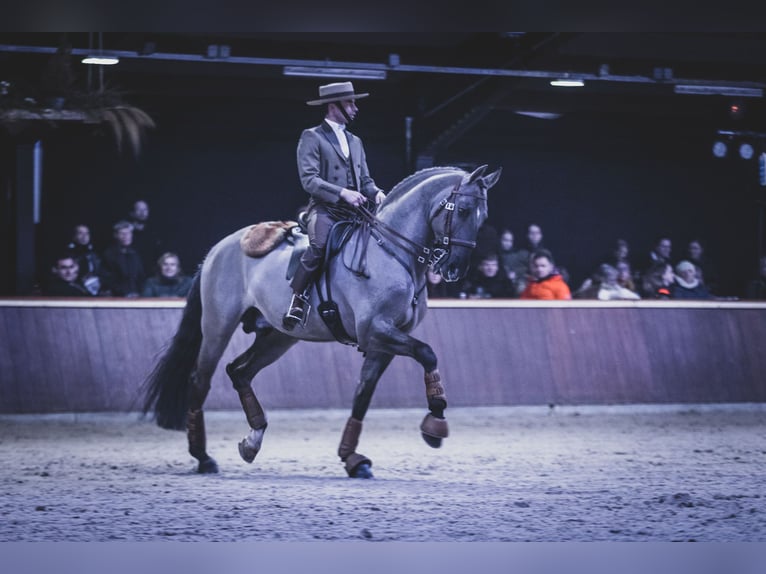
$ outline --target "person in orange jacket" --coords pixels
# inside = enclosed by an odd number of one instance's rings
[[[530,258],[530,264],[533,280],[529,282],[520,296],[521,299],[556,300],[567,300],[572,298],[570,290],[568,286],[560,274],[556,270],[552,254],[546,250],[539,250],[534,252]]]

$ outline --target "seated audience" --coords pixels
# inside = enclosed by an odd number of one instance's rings
[[[186,297],[192,285],[192,278],[183,274],[178,256],[170,251],[160,256],[156,264],[157,270],[156,274],[146,280],[141,295],[143,297]]]
[[[571,293],[569,287],[563,279],[560,273],[556,272],[555,263],[553,257],[549,251],[543,249],[533,253],[530,258],[530,263],[532,279],[521,294],[521,299],[560,300],[564,300],[571,299]]]
[[[673,266],[669,263],[661,262],[654,265],[643,275],[642,284],[642,289],[644,298],[666,300],[671,298],[671,288],[675,281],[675,276],[673,272]]]
[[[461,298],[477,299],[486,298],[509,298],[513,297],[515,292],[513,284],[509,279],[504,269],[501,268],[497,254],[493,252],[485,255],[480,262],[477,269],[473,270],[463,285],[461,292]]]
[[[633,276],[633,273],[629,262],[625,261],[620,261],[615,266],[618,273],[617,282],[619,285],[633,292],[638,293]]]
[[[671,298],[676,299],[712,299],[713,297],[707,288],[697,277],[697,270],[694,264],[684,259],[676,265],[675,270],[676,275],[675,282],[671,287]]]
[[[114,243],[105,249],[103,256],[104,279],[107,284],[106,286],[111,295],[119,297],[139,297],[145,278],[144,268],[140,257],[132,246],[133,238],[133,227],[128,221],[119,221],[113,227]]]
[[[74,257],[68,254],[63,254],[56,258],[55,263],[51,270],[52,274],[42,294],[49,296],[66,297],[87,297],[94,296],[78,280],[79,265]]]
[[[500,235],[498,250],[499,261],[502,268],[505,269],[508,278],[515,284],[521,279],[525,278],[528,272],[528,255],[521,251],[514,249],[514,234],[508,229],[504,229]]]
[[[760,257],[759,266],[759,277],[749,282],[746,287],[745,294],[746,299],[757,300],[766,300],[766,256]]]
[[[637,300],[641,297],[636,293],[622,286],[618,282],[618,272],[616,268],[606,263],[599,266],[592,279],[587,279],[574,295],[575,298],[586,299],[611,300]]]
[[[158,234],[154,224],[150,222],[150,208],[148,202],[142,199],[139,199],[133,203],[132,208],[125,220],[133,226],[133,241],[132,246],[137,252],[141,258],[144,269],[146,272],[153,267],[157,259],[163,252],[163,240]]]
[[[527,234],[523,245],[518,251],[518,258],[521,263],[516,270],[516,275],[515,284],[517,292],[520,295],[524,290],[532,274],[531,265],[531,257],[534,252],[545,249],[543,242],[543,235],[541,227],[533,222],[527,229]]]
[[[626,262],[630,263],[630,252],[629,243],[624,239],[617,239],[611,251],[608,255],[606,261],[616,267],[619,262]]]
[[[712,262],[707,256],[701,241],[696,238],[688,243],[687,247],[686,260],[695,265],[697,273],[697,277],[702,284],[706,286],[711,293],[715,293],[718,288],[717,282],[718,282],[717,272]]]
[[[672,244],[671,239],[666,236],[663,236],[656,239],[642,266],[639,268],[644,274],[653,266],[659,263],[672,263],[671,255],[672,251]]]
[[[427,271],[427,281],[426,285],[428,298],[445,298],[449,296],[447,288],[447,284],[444,280],[441,274],[435,272],[429,267]]]
[[[79,280],[93,295],[97,295],[101,290],[101,270],[102,262],[100,257],[96,252],[91,240],[91,236],[89,227],[83,224],[75,225],[73,232],[72,240],[67,246],[67,248],[77,260],[79,268]]]

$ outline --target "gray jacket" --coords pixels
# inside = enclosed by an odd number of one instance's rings
[[[302,186],[317,202],[338,203],[341,190],[347,185],[347,164],[339,143],[332,129],[325,121],[318,126],[304,130],[300,137],[297,148],[297,165]],[[360,192],[368,198],[373,199],[380,190],[370,176],[364,148],[361,139],[350,132],[346,131],[353,171]]]

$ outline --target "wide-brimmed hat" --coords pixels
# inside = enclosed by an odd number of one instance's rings
[[[319,86],[319,99],[307,101],[307,105],[320,105],[328,103],[346,100],[353,100],[369,96],[369,93],[354,93],[354,88],[352,82],[338,82],[325,85]]]

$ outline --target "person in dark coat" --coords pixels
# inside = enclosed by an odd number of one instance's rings
[[[192,278],[183,274],[180,263],[180,259],[175,253],[167,252],[160,256],[157,262],[157,273],[146,280],[141,295],[143,297],[186,297],[191,289],[192,283]]]
[[[75,258],[68,254],[56,257],[55,264],[52,268],[52,275],[44,290],[44,295],[59,297],[88,297],[93,296],[78,280],[79,266]]]
[[[145,278],[144,268],[140,256],[132,246],[133,236],[133,227],[128,221],[119,221],[113,226],[114,234],[114,243],[105,249],[103,256],[103,268],[105,272],[105,282],[111,295],[119,297],[136,297],[140,295]]]
[[[671,287],[671,298],[676,299],[712,299],[714,298],[708,289],[700,280],[697,276],[697,269],[694,264],[684,259],[675,266],[675,282]]]

